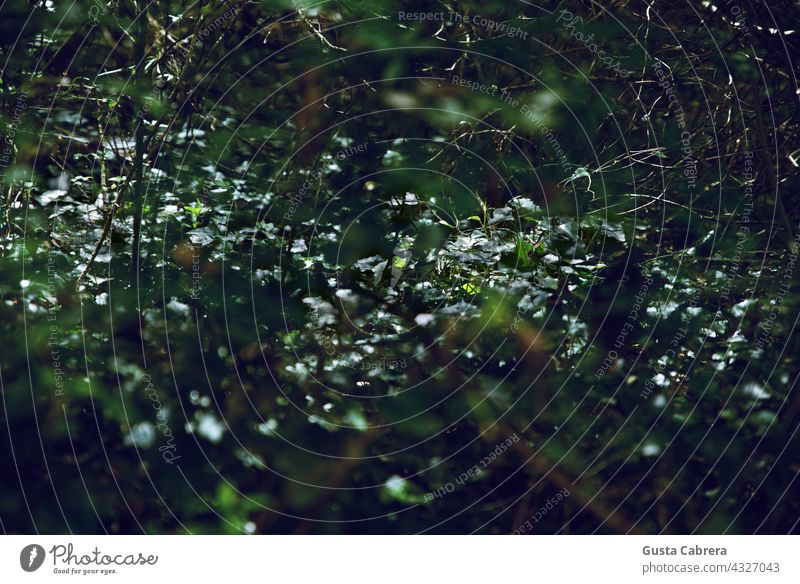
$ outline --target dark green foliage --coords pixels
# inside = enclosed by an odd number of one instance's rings
[[[558,493],[569,493],[533,527],[538,533],[797,532],[800,404],[797,381],[797,89],[792,73],[798,40],[780,29],[799,15],[791,1],[750,6],[738,20],[726,6],[651,8],[643,1],[536,5],[466,1],[445,8],[421,2],[171,2],[59,3],[51,8],[15,0],[0,7],[3,135],[0,282],[2,417],[0,436],[0,524],[7,533],[79,533],[511,533]],[[438,10],[469,16],[472,21],[415,21],[400,15]]]

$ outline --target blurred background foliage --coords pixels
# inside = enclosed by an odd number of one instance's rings
[[[794,2],[742,3],[738,19],[727,3],[570,2],[566,3],[365,1],[297,2],[7,2],[0,7],[1,97],[3,124],[0,309],[3,430],[0,434],[0,521],[5,532],[80,533],[510,533],[561,488],[571,495],[536,525],[536,533],[782,532],[798,529],[797,277],[792,257],[797,226],[797,91],[790,55],[799,55],[796,36],[782,27],[800,16]],[[465,484],[454,482],[513,434],[521,439]],[[473,22],[408,21],[399,13],[469,14]],[[627,77],[599,58],[597,49],[612,57]],[[451,483],[454,492],[429,496]]]

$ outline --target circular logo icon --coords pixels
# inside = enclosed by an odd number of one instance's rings
[[[20,554],[20,564],[23,570],[27,572],[32,572],[41,567],[45,559],[45,551],[43,547],[37,544],[30,544],[23,548]]]

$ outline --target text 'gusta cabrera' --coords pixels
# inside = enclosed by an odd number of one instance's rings
[[[643,554],[652,556],[669,555],[698,556],[712,556],[727,555],[727,549],[723,547],[702,547],[697,545],[693,546],[684,545],[679,548],[675,547],[659,547],[643,546]]]

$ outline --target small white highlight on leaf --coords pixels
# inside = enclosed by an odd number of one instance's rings
[[[434,318],[432,314],[425,313],[421,313],[415,317],[415,321],[417,325],[425,327],[426,326],[433,322]]]

